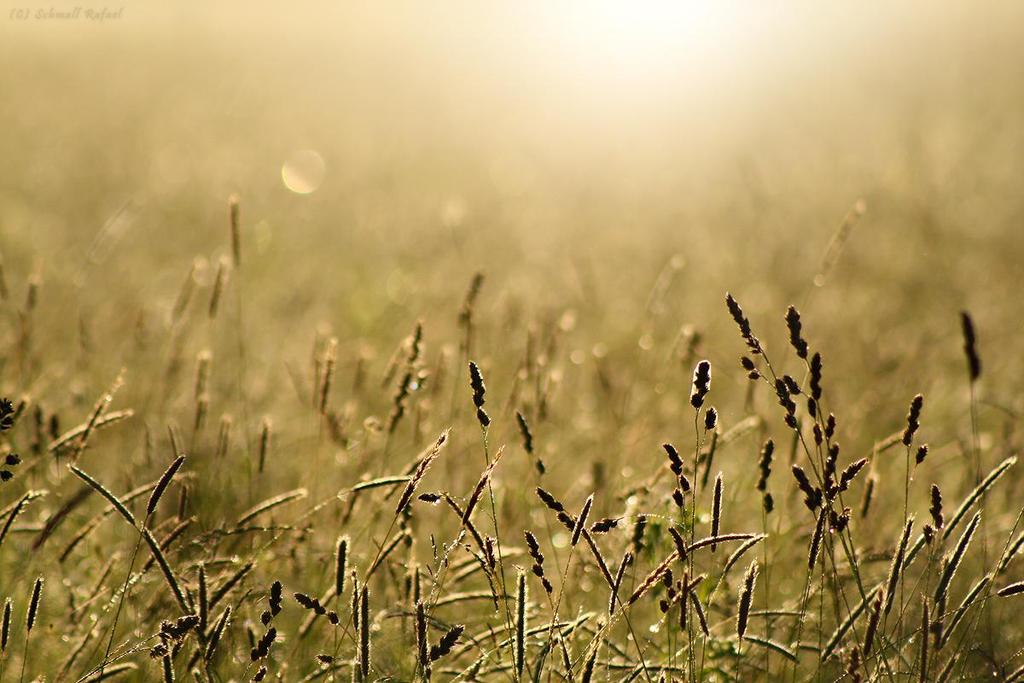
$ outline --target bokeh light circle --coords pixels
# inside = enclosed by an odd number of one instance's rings
[[[281,173],[283,183],[291,191],[298,194],[309,194],[317,190],[323,182],[326,172],[326,165],[321,155],[313,150],[299,150],[291,155],[282,166]]]

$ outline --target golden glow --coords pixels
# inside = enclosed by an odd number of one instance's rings
[[[556,14],[557,30],[564,35],[569,51],[596,61],[612,71],[608,75],[629,75],[642,78],[647,73],[668,68],[685,68],[706,66],[708,58],[715,59],[735,53],[742,45],[742,39],[754,19],[756,5],[707,0],[651,0],[636,2],[625,0],[593,0],[586,2],[550,5],[548,10]]]

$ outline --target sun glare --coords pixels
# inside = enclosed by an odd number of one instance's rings
[[[644,2],[631,2],[627,0],[594,0],[590,2],[552,6],[560,9],[559,28],[568,41],[570,50],[590,59],[597,59],[619,72],[637,76],[667,68],[693,67],[734,54],[741,48],[741,37],[751,19],[749,12],[732,2],[651,0]]]

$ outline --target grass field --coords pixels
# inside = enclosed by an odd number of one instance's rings
[[[0,354],[0,476],[0,682],[33,680],[852,681],[1024,680],[1024,475],[1018,462],[1024,394],[1024,193],[1024,10],[1019,3],[898,3],[882,7],[601,2],[586,4],[313,5],[300,9],[268,4],[125,8],[101,22],[59,4],[4,8],[0,22]]]

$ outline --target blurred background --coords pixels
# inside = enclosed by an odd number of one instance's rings
[[[72,303],[78,317],[125,340],[138,315],[166,313],[196,254],[201,257],[198,278],[208,284],[227,243],[226,197],[240,195],[254,309],[275,320],[295,317],[305,331],[282,340],[277,325],[251,329],[254,343],[305,354],[315,324],[330,323],[352,338],[388,333],[441,306],[440,324],[449,324],[473,271],[485,271],[494,302],[513,297],[531,314],[566,306],[582,312],[579,323],[608,336],[635,335],[643,302],[673,255],[684,276],[668,298],[669,318],[715,329],[729,324],[719,302],[732,289],[753,313],[781,314],[787,302],[803,302],[835,348],[874,369],[894,347],[956,337],[956,310],[971,307],[992,344],[1015,345],[1015,327],[997,324],[1019,314],[1016,297],[1023,282],[1020,179],[1024,157],[1024,6],[1016,2],[900,2],[863,6],[811,3],[598,2],[582,3],[311,3],[285,8],[274,2],[107,5],[114,19],[58,18],[79,3],[11,6],[0,21],[1,89],[0,250],[12,290],[33,277],[40,281],[40,317],[64,320]],[[830,238],[859,199],[867,206],[825,287],[807,298]],[[878,349],[879,330],[900,331]],[[108,353],[109,373],[124,357]],[[73,334],[55,341],[74,347]]]

